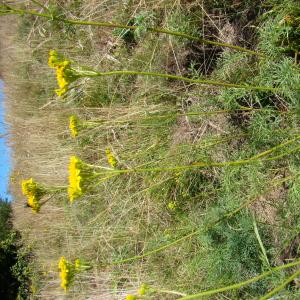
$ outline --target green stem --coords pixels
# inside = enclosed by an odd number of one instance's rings
[[[197,299],[205,296],[209,296],[215,294],[231,290],[235,290],[260,280],[268,276],[277,271],[283,270],[289,268],[300,265],[300,261],[296,261],[296,262],[291,263],[273,268],[272,269],[252,278],[232,285],[212,290],[201,292],[193,295],[189,295],[178,299],[184,300]],[[264,297],[259,300],[262,300],[269,299]],[[298,271],[296,278],[300,273],[300,271]],[[284,282],[286,286],[288,282]],[[292,280],[295,278],[294,276]],[[265,295],[268,296],[269,294]]]
[[[300,135],[299,135],[294,138],[290,140],[288,140],[267,150],[251,158],[253,159],[257,159],[261,157],[265,156],[283,147],[296,141],[297,140],[299,140],[300,136]]]
[[[45,18],[53,20],[54,19],[61,21],[65,23],[76,25],[91,26],[126,29],[135,30],[139,28],[139,26],[132,26],[123,24],[107,22],[98,22],[79,20],[62,18],[58,18],[50,14],[40,13],[34,10],[27,10],[17,9],[10,7],[10,8],[14,14],[21,14],[19,15],[27,14]],[[159,33],[163,33],[169,35],[180,37],[199,42],[205,44],[222,47],[229,48],[234,50],[261,57],[265,58],[266,56],[264,54],[248,49],[238,46],[226,43],[214,41],[209,40],[201,38],[188,34],[176,31],[174,31],[162,28],[147,27],[146,29],[151,32]]]
[[[158,293],[162,293],[181,296],[186,296],[187,294],[176,291],[161,289],[152,288]]]
[[[222,82],[211,80],[194,79],[186,77],[168,74],[164,73],[150,72],[139,71],[123,70],[116,70],[118,71],[100,72],[96,72],[98,73],[88,75],[87,77],[109,76],[118,75],[139,75],[144,76],[159,77],[163,78],[170,79],[180,80],[192,83],[208,85],[224,87],[225,88],[236,88],[250,90],[266,91],[279,92],[284,90],[281,88],[276,88],[264,86],[254,86],[242,84],[235,84]]]
[[[300,276],[300,270],[299,270],[291,276],[289,277],[282,283],[277,287],[259,299],[261,300],[265,300],[269,299],[275,294],[279,292],[283,289],[284,289],[286,285],[293,281],[295,279]]]
[[[276,160],[283,157],[295,152],[299,150],[300,146],[295,147],[290,150],[276,156],[268,158],[262,159],[257,159],[268,155],[273,152],[299,139],[300,136],[297,136],[297,138],[292,139],[278,145],[268,150],[247,159],[238,160],[234,161],[218,162],[197,162],[190,165],[186,165],[171,167],[167,167],[145,168],[121,169],[112,170],[108,170],[108,172],[113,173],[122,174],[142,172],[152,172],[171,171],[175,171],[186,170],[194,168],[222,167],[231,166],[237,166],[246,164],[257,163]]]

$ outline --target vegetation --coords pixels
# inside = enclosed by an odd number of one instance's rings
[[[19,234],[13,230],[11,220],[11,204],[6,200],[0,199],[0,267],[1,271],[0,276],[0,293],[1,299],[15,299],[19,296],[19,299],[26,299],[29,294],[28,288],[30,271],[29,264],[29,251],[25,252],[25,248],[21,247]]]
[[[300,11],[298,0],[135,1],[64,1],[2,1],[0,30],[1,40],[0,72],[5,82],[7,121],[10,125],[14,167],[11,176],[11,189],[15,199],[13,203],[13,224],[22,236],[23,249],[17,253],[32,253],[33,259],[25,272],[30,278],[30,293],[33,298],[63,298],[84,299],[98,297],[102,299],[196,299],[209,296],[213,299],[270,299],[276,294],[285,299],[298,299],[300,209],[299,148],[300,76],[299,63]]]

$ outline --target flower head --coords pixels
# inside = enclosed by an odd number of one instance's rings
[[[48,63],[49,67],[54,68],[55,68],[58,62],[59,62],[58,55],[58,54],[56,50],[50,50],[49,54]]]
[[[27,195],[35,194],[37,190],[37,183],[32,179],[34,178],[31,178],[27,180],[22,180],[22,184],[21,182],[22,188],[22,192],[23,194],[29,196]]]
[[[70,160],[69,169],[69,186],[68,191],[70,202],[72,202],[83,194],[83,189],[82,185],[83,181],[82,172],[83,163],[80,159],[75,156],[71,156]]]
[[[70,115],[69,122],[69,127],[71,134],[71,135],[74,139],[78,135],[79,125],[79,120],[77,116],[73,115],[71,117]]]
[[[71,70],[70,67],[71,62],[66,60],[62,62],[56,64],[56,72],[57,80],[59,87],[60,88],[55,90],[55,91],[58,96],[63,96],[68,90],[69,85],[72,81],[72,77],[67,73],[70,73]]]
[[[59,96],[63,96],[68,90],[70,83],[77,79],[79,77],[75,74],[76,72],[71,67],[71,63],[70,61],[65,59],[61,56],[54,50],[49,51],[48,66],[56,70],[56,75],[59,88],[55,90],[56,94]]]
[[[74,272],[74,268],[72,264],[66,260],[64,256],[62,256],[59,261],[58,265],[59,271],[60,269],[61,287],[66,291],[67,291],[73,279],[75,274]]]
[[[177,203],[174,201],[172,201],[168,203],[168,209],[172,211],[176,210],[177,208]]]
[[[148,287],[146,284],[142,284],[138,290],[138,294],[142,296],[144,296],[147,292],[149,288]]]
[[[80,270],[82,266],[82,263],[80,259],[76,259],[74,265],[75,265],[75,269]]]
[[[116,158],[113,153],[112,153],[110,149],[107,148],[105,151],[107,159],[108,162],[111,167],[114,168],[117,166],[118,162]]]
[[[39,202],[39,198],[34,195],[30,195],[29,197],[28,195],[27,205],[30,206],[33,212],[37,213],[39,212],[41,207],[41,203]]]
[[[58,267],[60,271],[61,285],[61,286],[66,292],[73,281],[76,274],[82,271],[87,270],[92,266],[90,266],[82,264],[81,260],[80,259],[76,259],[73,264],[72,262],[67,260],[63,255],[59,260]]]
[[[32,208],[33,212],[39,212],[40,208],[41,208],[40,199],[46,192],[45,188],[41,185],[36,182],[31,178],[27,180],[23,180],[21,184],[22,186],[22,192],[26,197],[27,195],[27,205]]]
[[[136,300],[137,298],[137,296],[129,294],[129,295],[126,296],[125,300]]]

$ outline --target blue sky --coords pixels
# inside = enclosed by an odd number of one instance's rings
[[[11,196],[9,195],[7,190],[8,186],[9,177],[10,163],[10,152],[8,146],[7,148],[6,139],[1,137],[0,138],[0,196],[4,198],[9,198],[7,199],[11,200]],[[3,83],[0,79],[0,136],[1,136],[6,133],[7,126],[4,121],[4,107],[3,103],[4,99],[3,94]]]

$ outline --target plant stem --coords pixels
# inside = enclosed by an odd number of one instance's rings
[[[269,299],[275,294],[279,292],[283,289],[285,288],[285,286],[295,279],[300,276],[300,270],[299,270],[291,276],[289,277],[282,283],[277,287],[268,293],[264,296],[259,299],[261,300],[265,300]]]
[[[282,88],[276,88],[264,86],[254,86],[242,84],[235,84],[222,82],[211,80],[194,79],[186,77],[168,74],[164,73],[150,72],[139,71],[123,70],[118,70],[116,71],[100,72],[93,74],[88,75],[87,77],[109,76],[118,75],[139,75],[144,76],[159,77],[163,78],[170,79],[180,80],[192,83],[208,85],[224,87],[225,88],[236,88],[250,90],[266,91],[279,92],[283,90]]]
[[[135,30],[139,28],[139,26],[132,26],[123,24],[107,22],[98,22],[79,20],[63,18],[56,17],[50,14],[40,13],[34,10],[29,10],[17,9],[10,7],[12,14],[18,14],[22,15],[27,14],[45,18],[52,20],[57,20],[66,23],[75,25],[92,26],[126,29]],[[176,31],[174,31],[162,28],[147,27],[146,29],[151,32],[159,33],[163,33],[169,35],[180,37],[206,44],[222,47],[229,48],[238,51],[257,56],[264,58],[267,57],[263,53],[257,52],[249,49],[234,45],[226,43],[214,41],[209,40],[201,38],[188,34]]]
[[[237,166],[247,164],[263,162],[276,160],[283,157],[295,152],[299,150],[300,146],[290,149],[290,150],[276,156],[271,157],[263,159],[259,159],[268,155],[273,152],[300,139],[300,135],[295,138],[287,141],[259,154],[254,156],[247,159],[243,159],[234,161],[218,162],[199,162],[193,163],[189,165],[176,166],[172,167],[166,167],[144,168],[123,169],[107,170],[107,172],[121,174],[133,173],[144,172],[152,172],[171,171],[175,171],[186,170],[194,168],[222,167],[231,166]],[[98,173],[100,175],[104,173]]]
[[[179,298],[179,299],[184,300],[197,299],[205,296],[209,296],[215,294],[227,291],[232,290],[238,289],[244,286],[260,280],[268,276],[277,271],[283,270],[289,268],[300,265],[300,261],[298,259],[298,261],[280,266],[274,268],[250,279],[228,286],[212,290],[210,290],[198,293],[193,295],[189,295],[184,297]],[[282,285],[277,288],[282,288],[300,274],[300,270],[292,276],[294,276],[291,280],[291,276],[289,282],[285,281]],[[262,298],[259,300],[264,300],[269,298],[272,295],[278,291],[275,292],[271,294],[271,292],[264,297]],[[265,298],[267,295],[268,297],[266,298]]]

